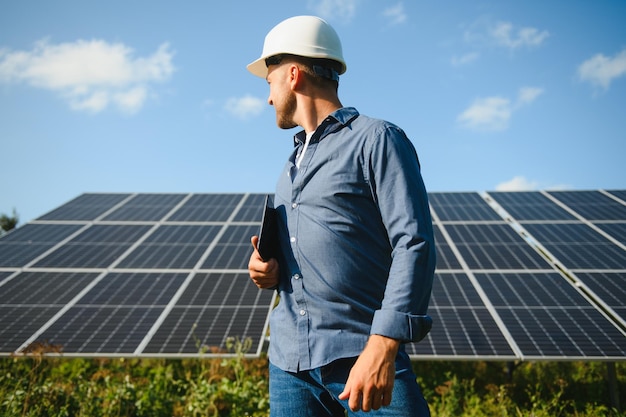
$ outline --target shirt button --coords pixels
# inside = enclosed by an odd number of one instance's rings
[[[290,240],[292,243],[296,242],[296,237],[291,237]]]
[[[296,273],[296,274],[293,275],[293,279],[297,280],[300,279],[301,276],[300,275]]]
[[[301,312],[299,312],[301,316],[302,316],[306,315],[306,311],[303,309],[301,310],[299,311]]]
[[[293,209],[297,208],[298,204],[294,202],[293,204],[292,202],[292,207]]]

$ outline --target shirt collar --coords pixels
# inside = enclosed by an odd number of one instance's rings
[[[311,139],[311,141],[321,140],[326,133],[332,131],[336,131],[346,126],[359,116],[359,112],[353,107],[343,107],[330,114],[316,129]],[[306,132],[302,129],[294,137],[294,146],[305,143],[306,137]],[[336,128],[331,129],[334,125]],[[341,126],[336,126],[338,124]]]

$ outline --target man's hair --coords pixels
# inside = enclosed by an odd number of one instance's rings
[[[266,66],[275,65],[286,62],[295,62],[307,76],[311,83],[318,88],[333,88],[336,92],[338,89],[339,72],[342,68],[340,63],[331,59],[319,58],[312,58],[288,54],[279,54],[266,59]]]

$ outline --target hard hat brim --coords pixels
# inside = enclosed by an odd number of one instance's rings
[[[249,64],[247,66],[248,71],[254,75],[260,77],[264,79],[267,77],[268,71],[267,67],[265,63],[265,57],[261,57]]]

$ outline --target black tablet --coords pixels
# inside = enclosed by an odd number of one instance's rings
[[[258,249],[260,255],[263,260],[267,261],[272,258],[277,258],[279,249],[276,211],[273,205],[273,200],[270,195],[266,195],[264,206],[261,228],[259,232]]]

